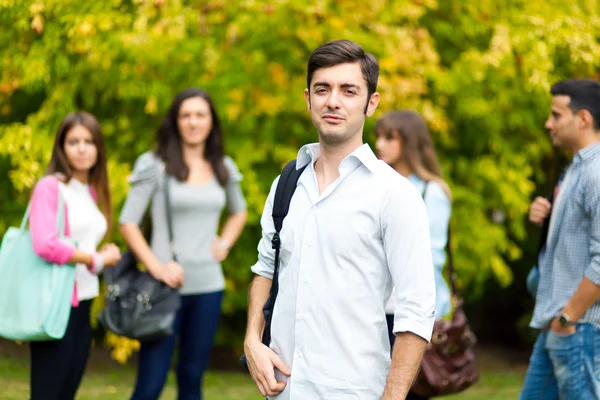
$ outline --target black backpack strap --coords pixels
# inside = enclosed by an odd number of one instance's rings
[[[281,242],[279,234],[282,228],[283,221],[288,212],[292,197],[296,189],[298,180],[306,166],[296,170],[296,160],[291,160],[284,168],[282,172],[276,189],[273,206],[272,217],[274,222],[275,230],[272,240],[272,247],[275,251],[274,268],[272,283],[268,300],[265,304],[263,311],[265,318],[265,326],[263,334],[262,341],[265,345],[269,346],[271,339],[271,324],[274,306],[278,291],[278,280],[280,259],[279,258],[280,254]]]

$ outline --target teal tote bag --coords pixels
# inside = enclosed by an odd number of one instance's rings
[[[60,339],[64,336],[70,315],[75,276],[75,269],[73,265],[55,265],[44,260],[34,252],[30,232],[26,229],[30,208],[29,204],[20,228],[10,227],[4,235],[0,249],[0,336],[8,339],[24,341],[39,341]],[[60,238],[64,239],[64,201],[59,189],[57,225]]]

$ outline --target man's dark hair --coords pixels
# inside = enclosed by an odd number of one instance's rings
[[[354,42],[347,40],[337,40],[325,43],[315,50],[311,55],[308,62],[307,75],[307,87],[310,89],[311,82],[314,74],[318,69],[331,67],[345,63],[359,63],[362,71],[363,76],[367,83],[368,93],[368,100],[376,90],[379,73],[379,64],[373,55],[366,53],[361,46]]]
[[[600,130],[600,85],[597,81],[590,79],[571,79],[569,80],[559,81],[552,86],[551,93],[554,97],[562,95],[570,97],[569,107],[573,113],[583,110],[589,111],[593,120],[593,127],[596,131]]]

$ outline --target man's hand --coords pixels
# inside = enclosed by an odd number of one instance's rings
[[[290,376],[291,372],[288,366],[286,366],[278,355],[260,341],[254,340],[255,341],[246,342],[244,346],[245,353],[249,370],[262,396],[271,396],[279,394],[286,386],[286,382],[276,380],[274,368],[276,368],[286,376]]]
[[[532,203],[530,207],[529,220],[536,225],[541,226],[546,218],[549,216],[552,205],[546,198],[542,197],[537,197]]]
[[[550,329],[555,333],[559,335],[568,335],[572,334],[576,332],[576,326],[574,325],[563,327],[560,325],[559,320],[558,318],[554,318],[551,323]]]

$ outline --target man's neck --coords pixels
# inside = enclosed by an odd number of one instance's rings
[[[587,147],[595,144],[600,142],[600,132],[593,132],[593,133],[582,136],[582,140],[572,149],[571,150],[574,154]]]
[[[357,140],[352,141],[335,146],[333,146],[320,142],[320,155],[314,166],[319,186],[319,192],[321,193],[333,182],[339,177],[339,166],[344,159],[362,145],[362,136]]]

